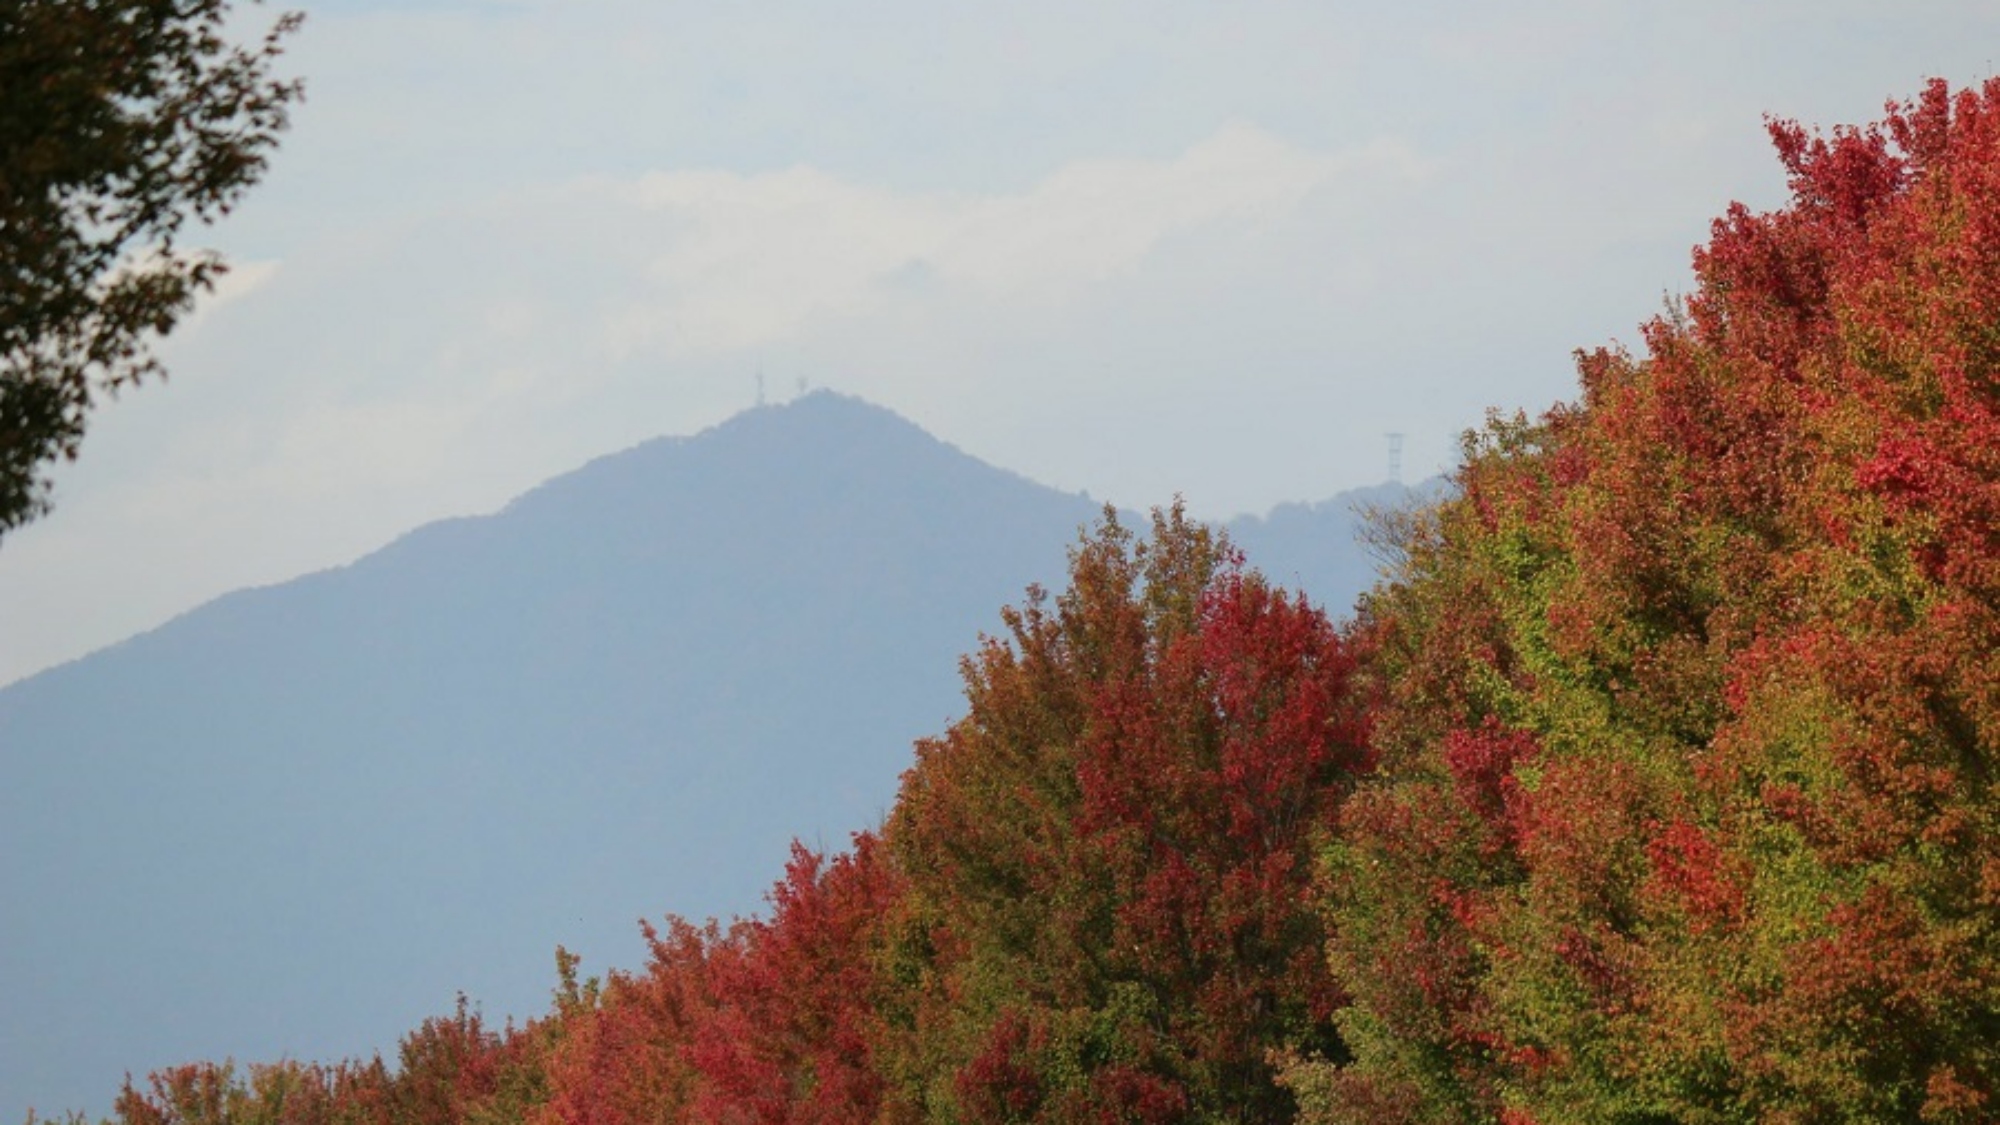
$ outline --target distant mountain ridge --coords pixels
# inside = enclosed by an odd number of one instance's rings
[[[11,913],[0,953],[0,1114],[107,1109],[120,1075],[195,1058],[331,1057],[379,1048],[463,991],[493,1014],[533,1015],[544,1007],[557,942],[585,955],[586,971],[641,962],[636,917],[753,910],[793,836],[833,846],[886,810],[913,738],[940,731],[958,711],[957,661],[1028,583],[1059,578],[1067,548],[1100,506],[978,462],[882,408],[824,392],[749,412],[693,437],[656,439],[547,482],[490,516],[430,523],[352,565],[222,597],[150,632],[0,690],[0,892]],[[1251,561],[1342,612],[1373,574],[1339,499],[1234,525]]]
[[[1282,503],[1263,516],[1243,515],[1224,525],[1233,542],[1244,551],[1247,562],[1276,584],[1302,590],[1337,618],[1349,614],[1357,597],[1377,582],[1384,561],[1367,540],[1366,525],[1378,513],[1387,513],[1442,496],[1445,486],[1443,478],[1432,478],[1411,487],[1396,481],[1350,490],[1323,501]]]

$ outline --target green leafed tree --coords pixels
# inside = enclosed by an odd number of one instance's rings
[[[175,325],[226,268],[219,256],[181,244],[189,220],[205,225],[227,212],[260,176],[303,86],[272,74],[283,40],[300,22],[297,13],[280,17],[260,42],[242,46],[227,35],[231,0],[0,0],[0,308],[0,535],[49,509],[48,466],[77,455],[91,408],[103,395],[163,373],[150,345]]]

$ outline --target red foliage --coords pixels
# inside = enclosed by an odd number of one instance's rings
[[[1135,546],[1114,520],[1074,554],[1071,586],[1051,613],[1042,599],[1007,614],[1012,643],[990,642],[966,668],[970,714],[943,739],[921,745],[888,832],[916,900],[917,974],[928,983],[914,1018],[923,1047],[905,1045],[914,1086],[952,1091],[953,1111],[975,1120],[1167,1120],[1190,1114],[1261,1120],[1284,1113],[1289,1099],[1273,1085],[1269,1052],[1291,1040],[1325,1046],[1341,995],[1319,953],[1324,934],[1309,901],[1314,856],[1353,777],[1369,768],[1365,722],[1348,689],[1357,661],[1322,612],[1237,570],[1228,548],[1176,511],[1156,517],[1152,541]]]
[[[884,1080],[872,1057],[884,997],[875,969],[881,927],[901,892],[876,838],[862,833],[851,851],[829,860],[796,845],[784,879],[771,891],[771,917],[702,927],[671,918],[664,933],[646,927],[653,960],[644,975],[615,973],[601,990],[568,988],[555,1019],[559,1038],[549,1057],[543,1120],[568,1125],[653,1125],[657,1123],[839,1123],[877,1120],[882,1108]]]
[[[1647,850],[1654,867],[1654,874],[1667,891],[1678,898],[1687,911],[1689,926],[1698,933],[1715,924],[1731,924],[1740,918],[1745,904],[1745,892],[1738,879],[1733,877],[1724,854],[1711,835],[1685,821],[1672,822],[1648,843]]]
[[[678,919],[669,919],[665,933],[644,926],[653,958],[643,975],[613,973],[600,989],[568,987],[558,1003],[559,1034],[547,1061],[547,1095],[537,1117],[549,1125],[653,1125],[684,1120],[696,1081],[685,1051],[713,1006],[709,985],[711,959],[733,957],[738,951],[714,925],[701,929]]]
[[[786,878],[772,893],[772,916],[741,929],[742,956],[710,962],[713,1009],[691,1045],[688,1057],[703,1081],[690,1105],[693,1120],[835,1125],[876,1119],[885,1085],[871,1058],[881,1000],[871,957],[878,931],[901,889],[874,835],[858,835],[853,851],[827,861],[796,844]]]
[[[1446,734],[1442,749],[1444,761],[1452,776],[1458,800],[1499,831],[1488,847],[1494,850],[1509,842],[1518,844],[1526,797],[1514,773],[1516,765],[1532,759],[1540,747],[1532,732],[1506,729],[1491,715],[1477,731],[1455,729]]]
[[[1048,1094],[1043,1085],[1038,1056],[1049,1050],[1047,1030],[1021,1012],[1011,1010],[1001,1013],[988,1030],[984,1045],[953,1078],[954,1090],[969,1118],[980,1121],[1029,1120]]]
[[[470,1108],[490,1099],[498,1091],[512,1035],[504,1036],[487,1028],[478,1012],[461,995],[454,1015],[429,1019],[404,1038],[400,1046],[400,1066],[392,1096],[392,1113],[397,1125],[464,1125]]]

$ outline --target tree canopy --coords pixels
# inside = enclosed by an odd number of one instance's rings
[[[1502,418],[1469,440],[1457,496],[1412,523],[1403,570],[1366,608],[1388,695],[1375,712],[1379,773],[1347,803],[1324,888],[1334,970],[1356,999],[1339,1020],[1358,1062],[1302,1072],[1316,1122],[1992,1121],[2000,1087],[2000,509],[2000,82],[1953,94],[1940,82],[1875,125],[1818,135],[1785,121],[1770,126],[1793,199],[1769,214],[1732,206],[1694,257],[1698,287],[1683,306],[1645,326],[1645,357],[1602,348],[1579,355],[1583,397],[1536,420]]]
[[[223,214],[259,179],[303,85],[271,73],[283,39],[300,23],[297,13],[280,17],[259,44],[234,45],[225,33],[231,0],[4,0],[0,5],[0,488],[0,535],[48,510],[50,462],[77,456],[92,406],[104,394],[163,373],[151,343],[173,327],[226,268],[217,254],[184,248],[180,238],[190,220],[207,224]]]

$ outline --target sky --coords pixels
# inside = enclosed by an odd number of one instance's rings
[[[1692,283],[1688,254],[1729,202],[1778,207],[1785,183],[1763,132],[1766,113],[1820,126],[1871,121],[1934,75],[1963,86],[1992,76],[2000,0],[1690,0],[1674,5],[1597,2],[1060,0],[717,3],[695,0],[317,0],[282,62],[309,90],[262,184],[204,240],[235,264],[223,286],[161,346],[171,378],[127,392],[97,412],[80,461],[57,472],[54,514],[0,540],[0,684],[147,630],[221,593],[347,563],[432,519],[491,511],[540,481],[655,435],[694,433],[756,403],[824,386],[886,405],[971,454],[1053,486],[1140,508],[1184,495],[1194,513],[1220,518],[1323,497],[1388,476],[1388,433],[1403,433],[1406,479],[1449,468],[1461,433],[1494,409],[1539,411],[1574,394],[1572,350],[1622,342]],[[247,10],[245,35],[272,11]]]

